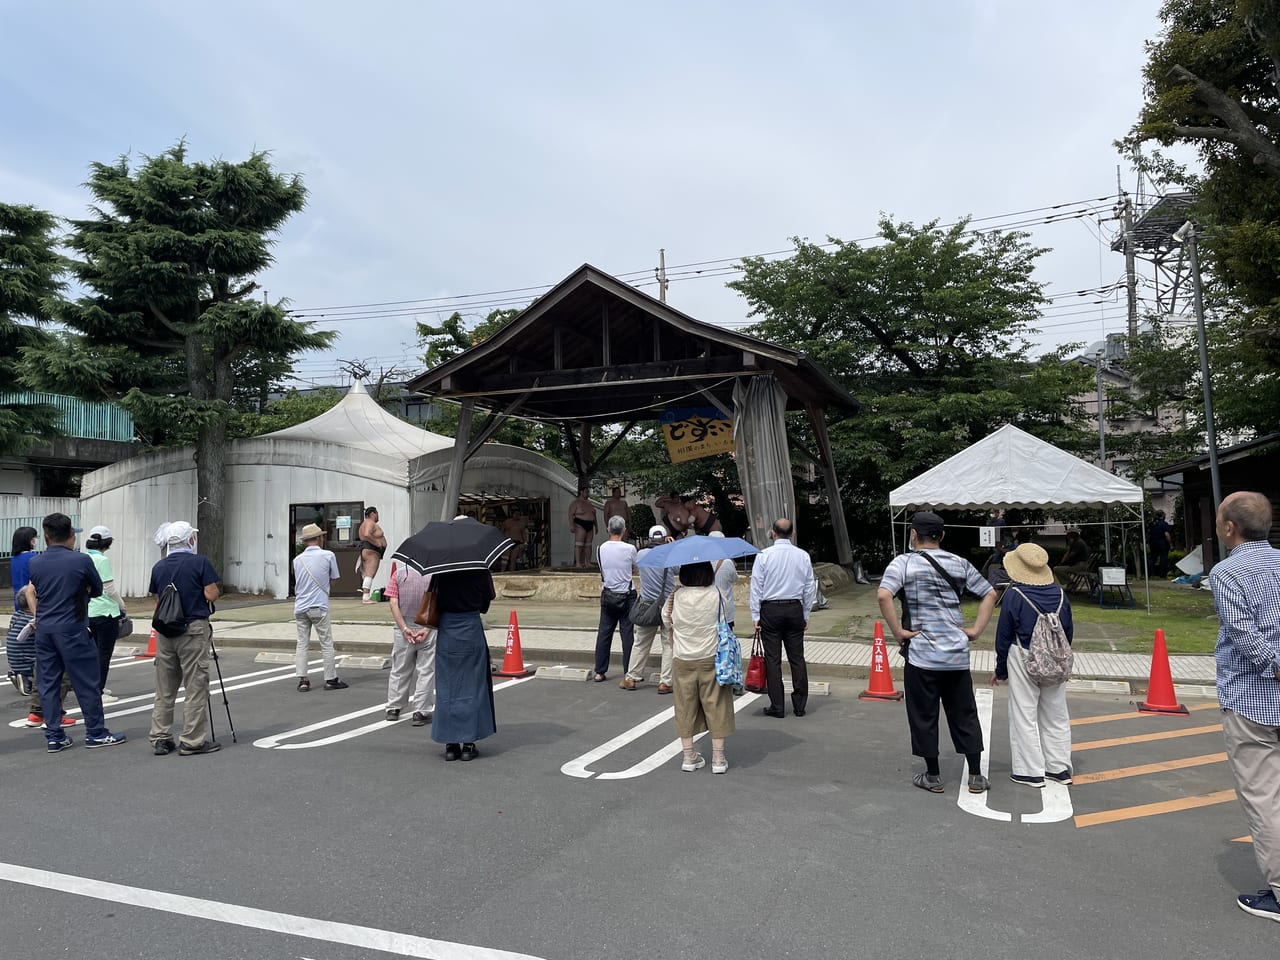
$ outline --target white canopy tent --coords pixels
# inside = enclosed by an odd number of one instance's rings
[[[890,492],[891,524],[906,524],[905,513],[917,509],[986,509],[1070,507],[1101,508],[1117,506],[1123,509],[1128,521],[1138,523],[1140,531],[1145,530],[1142,488],[1043,441],[1010,424],[1002,428]],[[1147,606],[1150,613],[1150,596],[1145,549],[1143,552],[1143,575],[1147,588]]]

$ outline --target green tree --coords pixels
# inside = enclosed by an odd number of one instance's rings
[[[195,437],[198,519],[206,552],[221,570],[225,505],[223,483],[228,426],[242,373],[265,355],[285,357],[327,346],[333,335],[291,319],[281,303],[269,304],[254,298],[254,277],[274,262],[271,249],[276,233],[289,217],[303,208],[306,194],[300,178],[275,173],[265,153],[255,153],[244,161],[191,162],[182,143],[131,170],[127,156],[113,164],[93,163],[87,185],[95,201],[91,218],[74,222],[67,243],[79,256],[71,269],[87,294],[64,307],[59,316],[69,331],[57,344],[27,348],[26,377],[33,385],[95,399],[115,399],[132,413],[139,428],[157,442],[185,442]]]
[[[416,326],[419,343],[423,350],[422,361],[429,370],[487,339],[523,311],[512,309],[495,309],[473,327],[468,328],[462,314],[456,311],[438,325],[434,325],[419,321]]]
[[[335,386],[304,394],[294,390],[289,391],[281,397],[268,402],[261,413],[247,413],[241,416],[240,428],[244,436],[258,436],[287,428],[311,420],[326,412],[342,400],[343,392]]]
[[[52,215],[31,206],[0,204],[0,383],[5,391],[15,391],[22,386],[21,355],[23,350],[48,343],[52,337],[40,327],[50,319],[63,289],[62,276],[67,266],[56,250],[55,221]],[[24,403],[11,393],[8,399],[0,399],[0,454],[10,455],[25,452],[34,442],[61,435],[59,410],[51,405]]]
[[[796,239],[797,254],[785,260],[746,259],[741,279],[728,284],[747,299],[751,315],[762,319],[749,332],[765,339],[794,346],[826,368],[863,405],[860,414],[829,424],[837,470],[855,547],[885,540],[888,491],[1008,422],[1068,449],[1082,449],[1088,442],[1078,425],[1083,414],[1072,398],[1090,389],[1090,371],[1063,361],[1066,348],[1032,359],[1029,339],[1045,297],[1032,269],[1043,251],[1029,245],[1024,234],[968,233],[966,222],[942,229],[935,221],[918,226],[881,219],[879,244],[866,246],[834,239],[824,246]],[[792,434],[813,449],[806,423],[795,417]]]
[[[1198,225],[1208,294],[1218,330],[1210,335],[1218,344],[1211,361],[1216,399],[1226,427],[1267,432],[1280,429],[1280,391],[1274,386],[1280,370],[1280,4],[1273,0],[1167,0],[1160,10],[1161,34],[1147,46],[1148,59],[1144,69],[1144,102],[1137,123],[1120,145],[1129,150],[1142,170],[1197,193],[1193,215]],[[1181,408],[1193,416],[1202,415],[1197,365],[1185,365],[1186,337],[1168,325],[1160,342],[1137,345],[1139,350],[1164,349],[1147,366],[1155,388],[1168,387],[1161,367],[1188,370],[1188,377],[1170,390],[1186,394]],[[1192,172],[1158,152],[1144,155],[1141,149],[1153,142],[1163,147],[1179,146],[1195,151],[1201,169]]]

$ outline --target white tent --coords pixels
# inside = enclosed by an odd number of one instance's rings
[[[299,529],[308,522],[322,523],[329,531],[328,547],[338,553],[344,580],[354,577],[355,536],[365,505],[375,505],[392,546],[440,514],[446,479],[451,468],[454,440],[410,425],[383,410],[357,381],[338,404],[310,421],[263,436],[234,440],[227,445],[225,480],[224,582],[229,590],[284,598],[290,594],[290,565]],[[145,596],[157,552],[150,537],[161,522],[177,519],[197,520],[194,449],[182,447],[150,451],[87,474],[83,479],[79,512],[86,526],[104,524],[116,535],[112,556],[117,584],[127,596]],[[502,501],[523,500],[546,502],[548,517],[558,518],[545,531],[549,560],[572,556],[572,535],[564,518],[576,493],[576,477],[538,452],[490,442],[463,468],[463,490]],[[391,564],[383,562],[373,585],[385,585]]]
[[[981,509],[1041,507],[1072,507],[1101,508],[1119,506],[1145,530],[1142,488],[1068,453],[1009,424],[890,492],[891,521],[895,523],[909,510],[918,508],[941,509]],[[1146,602],[1150,610],[1149,583]],[[1144,582],[1147,576],[1143,551]]]

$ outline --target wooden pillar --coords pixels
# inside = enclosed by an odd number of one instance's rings
[[[469,443],[475,402],[472,397],[462,399],[450,471],[446,480],[444,500],[441,511],[441,520],[450,520],[457,515],[461,490],[462,477]]]
[[[841,566],[852,567],[853,561],[850,541],[839,489],[825,416],[823,409],[811,404],[806,404],[806,412],[813,428],[818,447],[819,463],[827,495],[838,561]]]

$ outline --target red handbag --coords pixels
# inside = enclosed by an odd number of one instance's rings
[[[754,693],[766,693],[767,685],[762,643],[759,629],[757,629],[754,636],[751,652],[744,680],[745,689]]]

